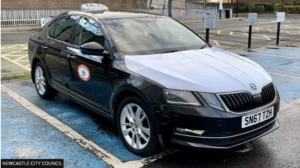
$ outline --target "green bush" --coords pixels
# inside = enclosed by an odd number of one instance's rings
[[[274,4],[274,12],[281,12],[282,11],[281,8],[281,4]]]
[[[295,5],[300,5],[300,2],[296,2]]]
[[[238,8],[239,8],[238,12],[241,13],[245,13],[246,11],[243,6],[239,6]],[[236,9],[235,8],[235,10],[236,10]]]
[[[300,14],[300,6],[295,6],[295,8],[298,14]]]
[[[293,7],[291,6],[285,6],[284,11],[289,14],[300,14],[300,6]]]
[[[248,4],[245,4],[242,8],[243,13],[244,12],[248,12]]]
[[[249,12],[253,12],[255,9],[255,4],[252,4],[252,3],[248,5],[248,10]]]
[[[285,5],[290,6],[294,6],[294,2],[285,2]]]
[[[266,4],[264,3],[256,3],[255,6],[264,6]]]
[[[238,7],[238,11],[240,13],[242,13],[246,12],[243,7],[239,5]],[[236,5],[233,9],[233,13],[234,13],[238,12],[236,10],[237,10]]]
[[[254,10],[254,12],[261,13],[263,13],[265,9],[264,6],[256,6]]]
[[[274,10],[274,4],[265,4],[264,7],[264,11],[267,12],[273,12]]]

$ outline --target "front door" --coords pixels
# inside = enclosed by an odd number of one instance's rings
[[[109,101],[113,91],[115,81],[118,77],[109,71],[111,66],[112,61],[110,57],[101,56],[101,53],[97,54],[97,56],[91,55],[85,55],[80,52],[80,46],[86,43],[90,42],[94,42],[98,43],[108,50],[105,40],[105,38],[98,24],[93,19],[86,17],[82,17],[76,25],[76,31],[74,39],[74,45],[77,47],[69,47],[69,50],[72,51],[72,54],[68,56],[68,61],[69,75],[68,86],[71,91],[84,98],[86,102],[98,108],[103,112],[109,113]]]

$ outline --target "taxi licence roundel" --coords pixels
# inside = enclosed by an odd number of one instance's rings
[[[89,69],[86,65],[82,64],[80,64],[77,68],[77,72],[79,77],[84,81],[89,81],[91,76]]]

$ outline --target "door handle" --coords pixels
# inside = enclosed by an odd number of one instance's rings
[[[42,48],[47,49],[49,47],[45,46],[42,46]]]
[[[75,59],[77,57],[73,55],[67,55],[67,58],[70,59]]]

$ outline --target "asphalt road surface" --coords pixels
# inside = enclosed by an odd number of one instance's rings
[[[31,32],[23,32],[21,33],[1,33],[1,45],[5,45],[20,44],[27,44],[31,34],[33,33]]]
[[[216,22],[216,29],[211,29],[209,39],[210,44],[224,49],[241,49],[248,48],[248,41],[249,27],[248,22],[246,19],[245,21],[223,22]],[[258,15],[257,24],[253,26],[252,35],[252,47],[258,47],[262,45],[275,45],[277,36],[277,24],[275,14],[270,14],[266,15]],[[290,15],[286,17],[285,21],[281,23],[280,39],[280,43],[287,44],[291,41],[300,41],[300,15]],[[203,27],[203,23],[190,23],[185,25],[205,38],[206,32]],[[241,17],[247,18],[247,16],[243,15]]]

